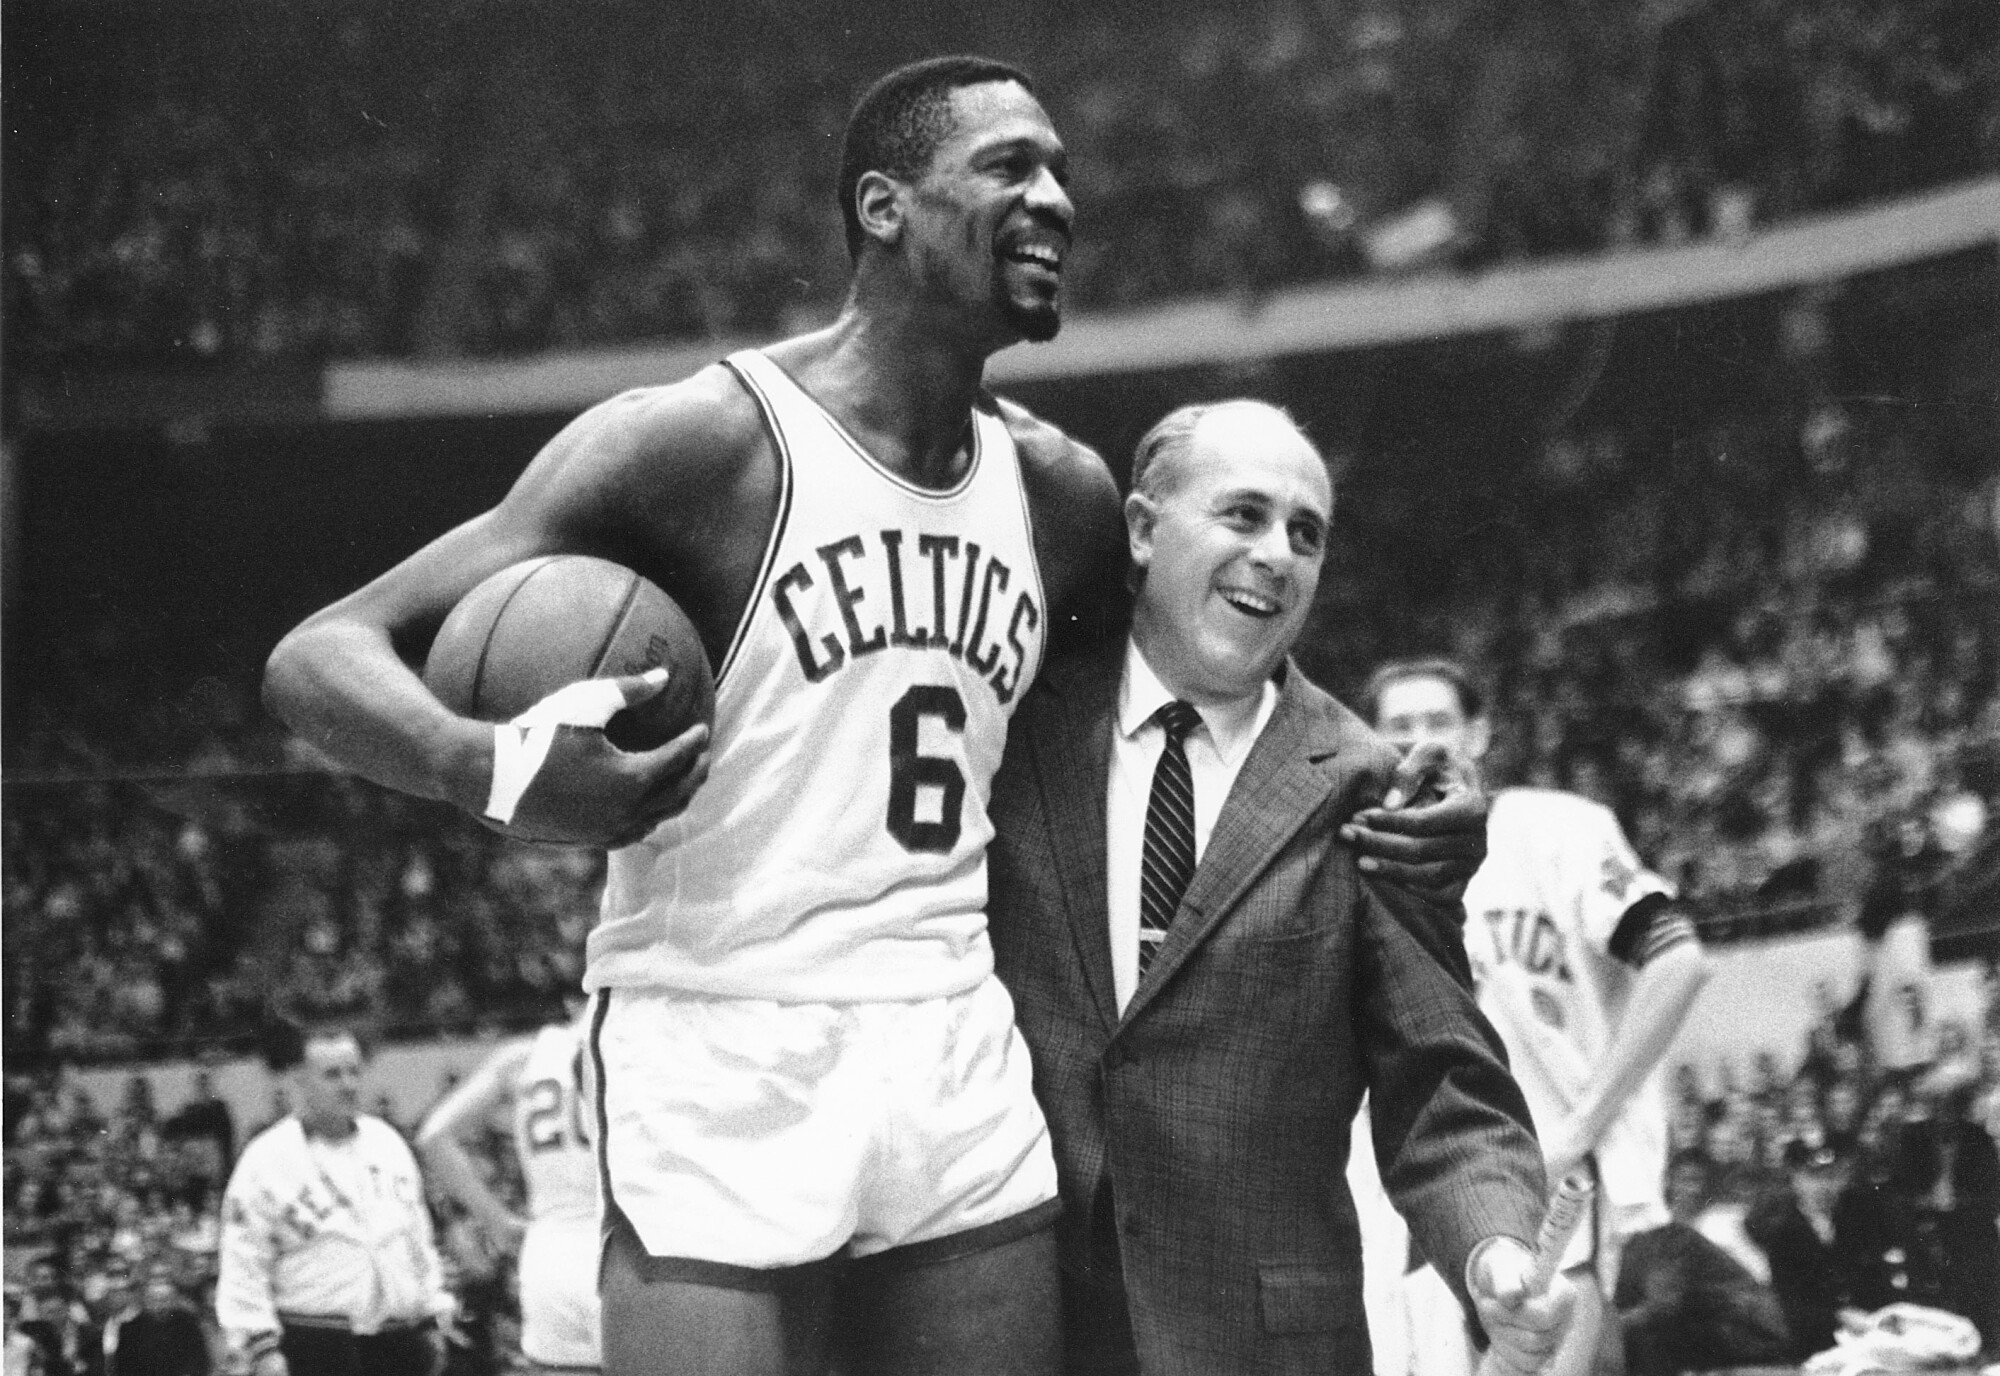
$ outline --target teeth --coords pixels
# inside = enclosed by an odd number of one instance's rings
[[[1253,593],[1233,590],[1224,594],[1226,600],[1242,609],[1264,615],[1275,614],[1279,609],[1278,604],[1275,600]]]
[[[1013,256],[1040,264],[1054,269],[1060,267],[1060,255],[1053,250],[1039,245],[1017,247]]]

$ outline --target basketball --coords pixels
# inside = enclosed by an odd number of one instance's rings
[[[609,741],[623,750],[653,749],[714,715],[714,683],[706,652],[692,623],[669,595],[636,572],[606,560],[578,554],[529,559],[489,576],[461,599],[437,632],[426,659],[423,680],[441,702],[462,715],[495,722],[510,720],[559,688],[583,679],[625,676],[664,666],[671,676],[660,694],[614,716],[604,730]]]

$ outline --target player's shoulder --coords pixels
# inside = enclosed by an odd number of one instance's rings
[[[1092,448],[1014,400],[987,392],[979,403],[1002,420],[1014,446],[1031,493],[1042,493],[1060,502],[1116,506],[1118,489],[1103,458]]]
[[[675,382],[626,390],[587,409],[560,436],[577,457],[602,463],[635,462],[650,464],[665,461],[684,466],[725,465],[756,453],[764,438],[762,418],[756,403],[725,364],[715,363]]]

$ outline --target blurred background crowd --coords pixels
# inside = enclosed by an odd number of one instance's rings
[[[1250,291],[1366,270],[1370,232],[1425,204],[1449,211],[1440,247],[1468,264],[1689,239],[1933,186],[1995,165],[1996,15],[1982,0],[1656,0],[1599,7],[1486,0],[1105,4],[1081,9],[1044,0],[872,5],[864,25],[843,5],[767,2],[719,9],[598,0],[578,5],[450,0],[415,6],[247,6],[238,1],[187,8],[52,6],[12,23],[15,188],[5,231],[9,361],[143,360],[240,367],[286,358],[507,354],[663,337],[710,338],[780,331],[837,303],[846,260],[830,205],[836,148],[856,72],[886,69],[905,51],[1004,50],[1035,72],[1072,152],[1083,239],[1065,274],[1072,306],[1097,310],[1209,291]]]
[[[1084,315],[1223,293],[1248,306],[1288,286],[1720,241],[2000,174],[2000,9],[1986,0],[1258,0],[1222,7],[1186,0],[886,0],[868,14],[820,0],[664,7],[635,0],[427,0],[419,5],[60,0],[7,13],[4,259],[7,605],[0,829],[5,1025],[9,1372],[121,1374],[116,1354],[177,1352],[205,1372],[218,1191],[251,1132],[207,1086],[159,1111],[143,1067],[114,1102],[92,1102],[74,1069],[243,1052],[269,1009],[350,1020],[391,1039],[493,1034],[561,1017],[596,901],[598,857],[511,845],[453,813],[337,775],[260,713],[257,670],[286,625],[493,499],[564,416],[292,427],[239,423],[24,433],[18,388],[160,375],[262,379],[332,361],[580,357],[598,345],[758,338],[827,318],[846,275],[832,188],[837,137],[859,81],[918,52],[990,50],[1029,67],[1070,149],[1081,236],[1064,272],[1068,309]],[[1494,780],[1564,787],[1604,801],[1717,944],[1852,929],[1871,962],[1801,1043],[1683,1067],[1672,1092],[1677,1212],[1772,1291],[1798,1355],[1826,1346],[1838,1311],[1912,1299],[1972,1313],[2000,1199],[2000,1000],[1901,1037],[1879,954],[1913,921],[1938,960],[1991,960],[2000,878],[2000,260],[1990,246],[1929,262],[1674,312],[1138,378],[1045,383],[1018,393],[1125,467],[1132,439],[1172,403],[1246,391],[1283,398],[1342,466],[1336,543],[1300,659],[1320,682],[1351,691],[1383,656],[1448,651],[1481,668],[1494,692]],[[509,1348],[505,1269],[443,1205],[440,1229],[473,1324],[461,1370],[492,1370]],[[519,1184],[497,1131],[481,1156],[504,1192]]]

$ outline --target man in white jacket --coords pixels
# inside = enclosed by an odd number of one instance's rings
[[[363,1051],[351,1030],[285,1028],[268,1052],[272,1070],[288,1075],[292,1102],[299,1107],[250,1141],[237,1163],[224,1196],[217,1317],[238,1365],[256,1376],[432,1376],[442,1365],[445,1344],[439,1321],[452,1313],[415,1158],[394,1127],[358,1111]]]

